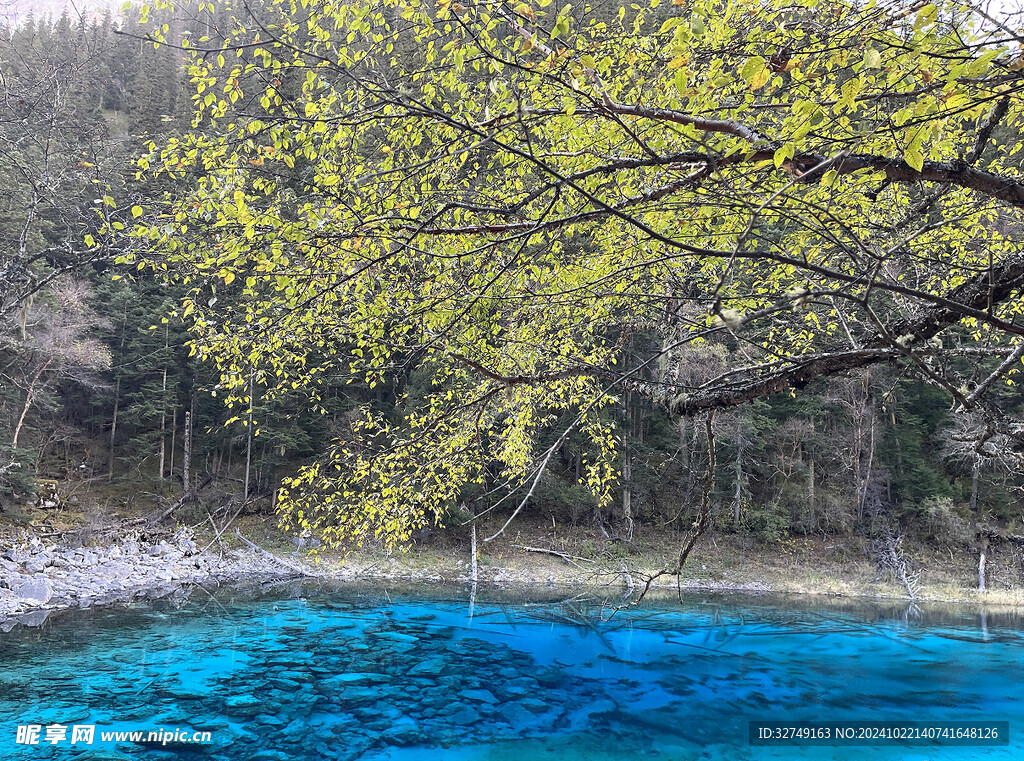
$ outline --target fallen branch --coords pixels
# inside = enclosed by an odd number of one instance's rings
[[[312,572],[283,560],[260,547],[243,536],[236,527],[234,533],[236,537],[253,550],[282,566],[302,576],[313,578],[320,578],[320,575]]]
[[[174,503],[156,518],[152,522],[153,524],[160,523],[168,517],[177,509],[183,505],[196,499],[198,492],[213,482],[212,476],[208,475],[202,482],[193,488],[185,492],[179,500]]]
[[[214,529],[215,535],[214,539],[210,541],[208,545],[202,549],[202,553],[207,550],[216,542],[220,544],[223,556],[223,545],[220,541],[220,538],[245,507],[245,503],[243,502],[236,512],[229,518],[222,528],[218,530],[211,514],[207,510],[207,515],[210,522]]]
[[[590,559],[570,555],[549,549],[531,547],[519,545],[511,545],[512,547],[526,551],[552,555],[562,559],[577,567],[581,567],[576,561],[580,561],[589,563],[594,562]]]

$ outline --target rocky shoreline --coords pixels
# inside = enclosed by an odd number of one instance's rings
[[[0,549],[0,631],[8,631],[17,625],[38,626],[55,610],[164,598],[196,585],[214,585],[246,579],[273,580],[301,575],[301,569],[269,560],[256,550],[232,550],[217,552],[199,548],[191,532],[184,528],[167,539],[151,541],[138,537],[126,538],[107,546],[76,547],[45,544],[36,536]]]
[[[292,537],[296,549],[284,559],[261,548],[237,532],[237,541],[199,543],[190,529],[152,530],[118,530],[115,541],[85,547],[71,535],[59,534],[60,542],[46,543],[44,536],[28,532],[0,539],[0,633],[18,626],[40,626],[56,611],[169,598],[187,598],[192,589],[212,590],[222,586],[251,582],[262,584],[311,576],[325,582],[363,581],[441,584],[468,584],[474,581],[465,552],[420,550],[396,557],[372,552],[354,554],[343,559],[328,553],[310,563],[306,541]],[[752,562],[726,571],[697,566],[692,577],[681,579],[681,589],[693,592],[729,592],[904,600],[903,590],[868,579],[870,568],[838,573],[823,576],[818,565],[774,568]],[[497,556],[479,564],[477,578],[481,584],[603,589],[627,596],[637,590],[640,578],[626,571],[623,562],[581,565],[533,553]],[[926,587],[916,602],[959,603],[1024,608],[1024,591],[1012,590],[983,593],[963,588]],[[667,584],[654,583],[652,590],[676,590],[675,580]],[[649,561],[650,557],[634,560],[634,570]]]

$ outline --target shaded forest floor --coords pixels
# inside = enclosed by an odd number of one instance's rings
[[[702,538],[682,571],[682,588],[894,599],[908,599],[904,587],[879,569],[865,551],[866,542],[854,537],[792,537],[768,544],[730,533],[711,533]],[[523,521],[512,526],[508,535],[478,547],[479,576],[481,580],[584,586],[611,586],[626,591],[641,588],[645,576],[672,565],[678,552],[679,536],[671,532],[639,532],[631,544],[607,541],[599,531],[559,529],[555,537],[550,529]],[[997,551],[988,562],[988,590],[980,593],[976,588],[976,556],[965,550],[908,546],[907,551],[913,570],[920,572],[919,600],[1024,606],[1024,594],[1018,560]],[[342,561],[335,552],[323,552],[318,563],[330,573],[344,572],[358,575],[447,581],[468,579],[470,556],[470,539],[445,530],[388,559],[373,551],[354,552]],[[675,588],[675,578],[667,576],[655,581],[655,588]],[[564,558],[538,551],[553,550],[568,556]],[[272,531],[263,536],[268,545],[273,539]]]
[[[867,540],[860,537],[796,536],[765,543],[746,535],[718,531],[702,537],[684,569],[681,582],[686,589],[761,591],[791,594],[907,599],[905,588],[880,569],[869,554]],[[489,582],[608,587],[626,592],[643,586],[645,576],[672,565],[682,538],[679,531],[639,527],[631,541],[610,538],[594,526],[568,527],[525,517],[517,520],[500,536],[489,543],[483,540],[500,529],[500,520],[478,523],[478,579]],[[282,532],[270,510],[234,516],[236,500],[229,492],[213,492],[197,503],[181,507],[153,533],[190,525],[198,543],[224,555],[246,547],[234,530],[287,563],[308,567],[312,572],[331,576],[466,582],[471,576],[470,527],[457,525],[422,532],[406,550],[389,555],[371,546],[354,552],[310,548],[307,540]],[[131,525],[135,531],[144,518],[162,512],[155,497],[116,483],[83,491],[80,501],[68,499],[62,508],[45,510],[24,505],[0,513],[0,547],[35,537],[48,544],[101,545],[117,541],[120,526]],[[907,540],[904,547],[912,571],[920,575],[919,599],[1024,607],[1024,559],[1013,546],[994,547],[987,562],[988,591],[977,591],[977,556],[967,547],[940,547]],[[655,588],[675,587],[674,577],[661,577]]]

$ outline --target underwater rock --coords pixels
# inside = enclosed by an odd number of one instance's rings
[[[39,627],[46,621],[49,616],[51,611],[46,609],[41,609],[20,615],[16,617],[16,621],[24,626],[33,627]]]
[[[449,720],[454,723],[460,725],[471,725],[477,723],[481,718],[480,713],[473,707],[463,705],[457,710],[449,716]]]
[[[536,720],[535,715],[517,702],[511,702],[509,703],[501,704],[497,709],[499,715],[510,725],[514,728],[520,728],[532,725]]]
[[[518,704],[527,710],[535,714],[542,714],[549,710],[550,706],[546,703],[535,698],[526,698],[518,701]]]
[[[240,695],[227,698],[224,703],[225,709],[225,713],[231,716],[252,717],[257,715],[262,712],[265,706],[265,701],[254,696],[250,695]]]
[[[292,756],[280,751],[270,749],[266,749],[257,752],[250,757],[251,761],[291,761]]]
[[[473,689],[469,690],[463,690],[459,693],[460,697],[473,702],[495,704],[499,702],[497,698],[492,693],[485,689]]]
[[[291,679],[270,677],[266,682],[277,689],[286,692],[293,692],[301,689],[304,685],[299,682]]]
[[[563,681],[564,676],[561,672],[555,669],[545,669],[536,673],[536,680],[542,687],[554,687]]]
[[[432,659],[420,662],[407,671],[408,676],[439,676],[444,670],[447,665],[445,661],[440,658],[432,658]]]
[[[399,721],[393,724],[381,733],[381,739],[389,745],[395,745],[406,746],[422,743],[425,739],[418,725],[414,720],[408,718]]]
[[[395,631],[388,631],[384,632],[378,632],[374,635],[379,639],[391,640],[397,642],[416,644],[419,640],[419,638],[413,635]]]

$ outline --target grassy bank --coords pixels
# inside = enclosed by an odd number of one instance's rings
[[[906,588],[880,570],[867,551],[867,541],[853,537],[791,537],[767,544],[732,533],[710,533],[702,538],[684,568],[681,583],[686,588],[907,600]],[[673,564],[682,536],[670,531],[638,533],[631,541],[614,541],[593,529],[554,527],[518,522],[491,543],[482,541],[501,526],[484,524],[478,528],[478,578],[486,581],[610,587],[623,590],[642,587],[645,577]],[[417,540],[406,551],[390,555],[371,549],[347,553],[320,549],[310,554],[264,521],[254,521],[251,516],[240,521],[243,533],[289,561],[304,558],[322,572],[355,576],[453,581],[469,579],[471,542],[468,528],[438,530]],[[918,600],[1023,607],[1024,595],[1018,558],[1011,552],[994,551],[988,562],[988,590],[977,591],[976,556],[965,549],[908,545],[905,550],[913,570],[919,573]],[[675,588],[674,577],[663,577],[655,582],[655,588]]]

